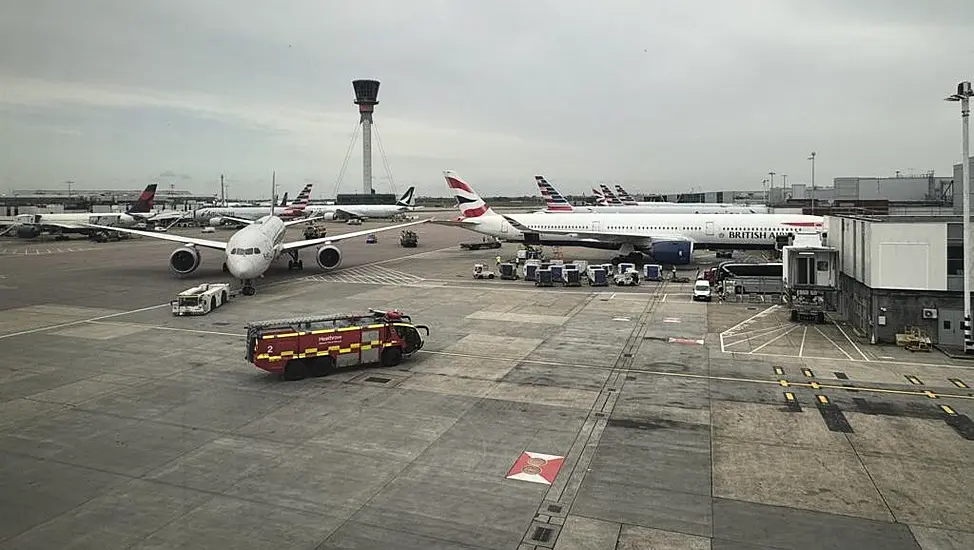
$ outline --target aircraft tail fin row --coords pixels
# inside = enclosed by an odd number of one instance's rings
[[[613,206],[619,206],[623,205],[622,201],[617,198],[615,194],[604,184],[600,184],[600,188],[602,192],[602,194],[605,198],[608,205]]]
[[[573,212],[574,208],[568,200],[549,183],[543,175],[536,175],[535,179],[540,191],[542,198],[544,199],[547,211],[556,212]]]
[[[313,183],[308,183],[302,190],[291,204],[291,208],[298,209],[303,209],[307,206],[310,201],[310,196],[313,185]]]

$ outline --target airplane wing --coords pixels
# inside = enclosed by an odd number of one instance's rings
[[[303,240],[285,243],[281,246],[284,251],[298,249],[324,244],[329,244],[348,239],[367,235],[372,233],[376,233],[390,230],[399,229],[432,221],[432,218],[423,220],[372,229],[368,229],[327,237]]]
[[[111,231],[126,233],[175,242],[188,245],[190,244],[206,248],[221,250],[226,250],[227,244],[226,242],[217,241],[157,232],[148,231],[91,224],[83,224],[87,227],[91,227]]]
[[[287,227],[303,223],[307,223],[319,220],[324,218],[324,216],[319,216],[315,217],[301,218],[284,222],[285,227]]]
[[[603,242],[636,243],[663,241],[692,241],[687,236],[677,233],[663,233],[652,235],[626,230],[607,230],[596,232],[583,229],[533,229],[504,214],[505,219],[514,227],[522,232],[543,233],[569,236],[583,242]]]
[[[251,225],[255,223],[255,220],[240,218],[229,216],[218,216],[222,219],[229,220],[239,223],[247,225]]]

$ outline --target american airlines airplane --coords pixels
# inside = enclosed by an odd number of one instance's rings
[[[656,203],[652,202],[627,204],[615,206],[574,206],[541,175],[536,175],[535,179],[542,196],[545,201],[547,212],[631,213],[681,213],[706,214],[727,213],[752,214],[765,212],[764,208],[758,209],[748,206],[702,203]]]
[[[641,261],[646,254],[662,264],[679,265],[691,263],[693,249],[727,249],[750,250],[773,249],[779,240],[803,228],[822,228],[824,218],[817,216],[782,214],[695,214],[557,213],[550,212],[498,215],[454,171],[445,171],[444,175],[448,185],[456,196],[462,216],[451,224],[504,240],[552,246],[576,246],[621,251],[613,261]]]
[[[242,218],[250,220],[254,220],[266,215],[269,207],[248,206],[250,207],[206,207],[198,209],[193,213],[193,217],[197,222],[206,223],[211,226],[217,226],[229,221],[233,222],[235,218]],[[313,183],[307,183],[290,206],[283,208],[279,217],[283,219],[292,219],[302,217],[306,215],[305,209],[309,201]]]
[[[227,242],[131,229],[107,228],[113,230],[180,243],[184,245],[172,252],[169,258],[170,268],[179,275],[190,274],[197,269],[202,261],[198,247],[220,250],[225,254],[223,269],[242,282],[244,295],[250,296],[256,293],[254,281],[265,273],[274,261],[286,254],[290,257],[288,269],[303,270],[303,263],[299,256],[300,249],[322,245],[315,253],[315,259],[322,270],[332,270],[340,266],[343,254],[333,243],[370,234],[397,229],[428,222],[423,220],[396,225],[364,230],[333,236],[301,240],[287,243],[283,242],[288,226],[315,220],[314,218],[285,221],[275,215],[273,203],[269,214],[256,220],[236,219],[247,225],[234,233]]]
[[[329,220],[342,216],[349,218],[390,218],[415,208],[414,187],[410,187],[393,205],[383,204],[339,205],[310,205],[305,208],[306,215]]]

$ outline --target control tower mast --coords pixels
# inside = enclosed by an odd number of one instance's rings
[[[374,106],[378,104],[377,98],[380,82],[376,80],[360,79],[352,82],[356,100],[353,102],[359,106],[360,120],[362,127],[363,149],[363,194],[373,194],[372,183],[372,158],[371,141]]]

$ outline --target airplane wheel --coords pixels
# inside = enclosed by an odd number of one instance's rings
[[[242,290],[242,294],[246,296],[252,296],[256,294],[256,291],[254,287],[250,286],[244,286]]]
[[[288,265],[288,270],[293,270],[295,267],[295,263],[293,260],[289,260]]]
[[[296,269],[299,270],[303,270],[303,262],[302,260],[298,260],[296,263]]]

